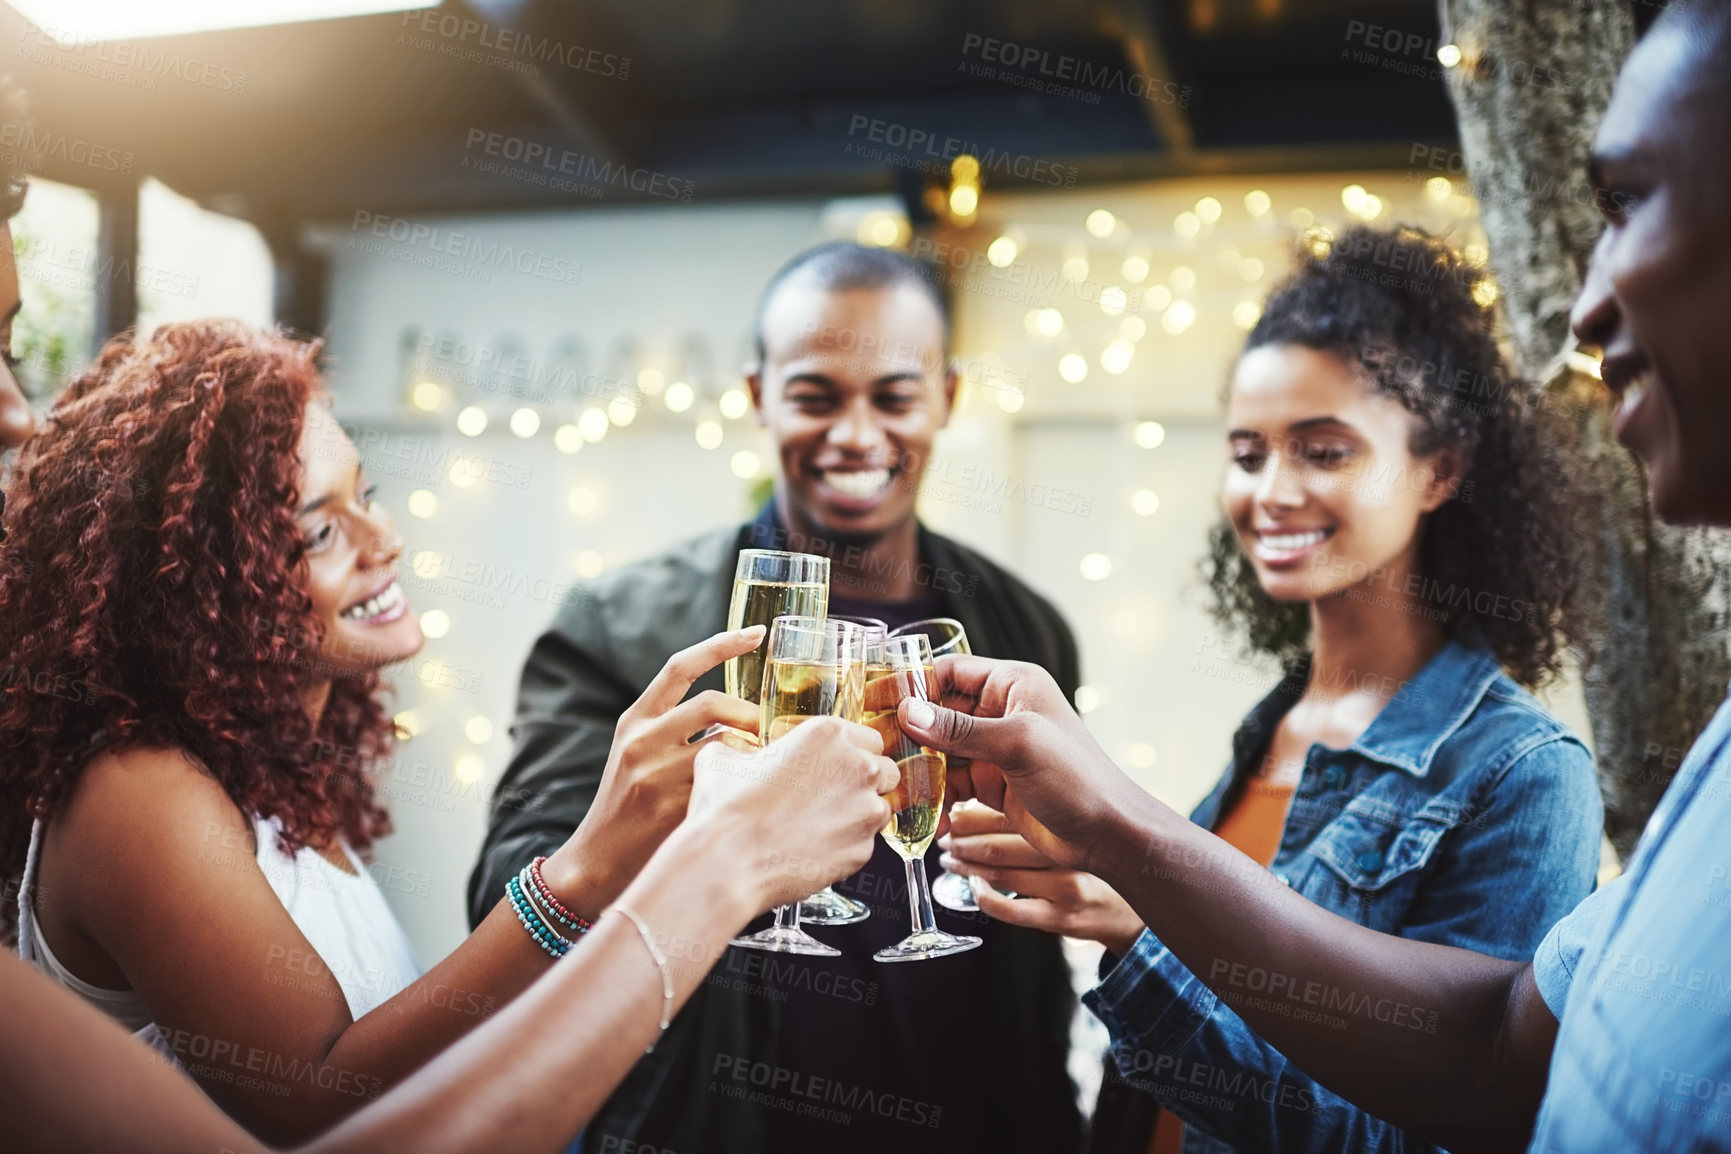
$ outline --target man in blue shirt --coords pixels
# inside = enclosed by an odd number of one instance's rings
[[[1294,1063],[1292,1083],[1257,1090],[1257,1102],[1306,1114],[1306,1149],[1398,1148],[1399,1134],[1348,1134],[1335,1095],[1449,1148],[1569,1152],[1731,1150],[1731,701],[1721,708],[1680,769],[1623,876],[1583,903],[1549,934],[1530,965],[1376,933],[1316,907],[1141,790],[1102,753],[1045,674],[1029,666],[957,658],[943,666],[946,709],[904,702],[903,722],[927,744],[972,757],[980,795],[1051,859],[1101,876],[1128,900],[1159,940],[1145,935],[1090,998],[1124,1054],[1167,1051],[1183,1031],[1158,983],[1138,981],[1166,948]],[[1627,62],[1596,138],[1590,174],[1606,224],[1571,322],[1582,343],[1602,350],[1604,381],[1618,400],[1616,435],[1648,464],[1653,508],[1670,523],[1731,525],[1731,347],[1724,334],[1731,298],[1731,8],[1714,0],[1674,0]],[[1185,1072],[1198,1093],[1236,1093],[1230,1069]]]

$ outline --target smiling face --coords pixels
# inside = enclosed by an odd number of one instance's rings
[[[1723,442],[1731,433],[1731,357],[1726,350],[1724,327],[1731,310],[1731,211],[1724,194],[1731,181],[1731,80],[1726,79],[1726,18],[1707,16],[1720,28],[1704,38],[1698,18],[1660,21],[1628,59],[1596,137],[1591,175],[1606,224],[1571,319],[1578,340],[1603,352],[1603,379],[1619,402],[1615,423],[1617,438],[1642,458],[1650,470],[1650,491],[1656,512],[1669,522],[1731,524],[1731,456]]]
[[[948,420],[957,380],[946,364],[943,318],[926,292],[914,283],[832,291],[796,275],[777,290],[762,315],[764,362],[749,378],[760,419],[775,438],[781,470],[776,493],[791,530],[831,540],[869,544],[912,521],[920,476],[928,462],[935,434]]]
[[[373,489],[365,480],[356,451],[339,424],[320,403],[309,404],[301,440],[300,507],[296,519],[306,550],[306,588],[312,602],[312,617],[322,626],[324,637],[317,659],[336,676],[368,673],[415,654],[424,642],[421,629],[396,578],[396,564],[404,548],[388,513],[373,500]]]
[[[1317,601],[1343,592],[1379,572],[1381,581],[1410,570],[1416,560],[1424,516],[1448,500],[1457,471],[1455,455],[1447,450],[1422,459],[1408,448],[1418,422],[1396,399],[1373,391],[1359,370],[1332,353],[1278,343],[1252,349],[1240,359],[1233,376],[1227,415],[1230,458],[1222,500],[1242,548],[1252,561],[1264,591],[1278,601]]]

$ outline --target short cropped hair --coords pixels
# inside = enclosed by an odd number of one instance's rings
[[[916,286],[927,295],[940,316],[943,332],[943,352],[948,356],[951,334],[950,304],[941,290],[939,273],[934,267],[894,250],[840,240],[813,247],[793,257],[772,277],[761,296],[754,322],[755,352],[760,363],[765,359],[764,320],[773,298],[792,281],[803,278],[811,281],[816,288],[826,293],[897,287],[904,284]]]

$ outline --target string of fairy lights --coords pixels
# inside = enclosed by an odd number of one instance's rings
[[[1338,186],[1338,207],[1318,204],[1314,180],[1302,195],[1289,189],[1293,181],[1210,191],[1153,224],[1134,207],[1135,222],[1103,206],[1079,210],[1066,222],[1047,213],[1008,211],[988,228],[982,218],[995,204],[983,196],[978,160],[964,155],[951,164],[949,186],[932,190],[966,265],[1007,272],[1031,264],[1070,289],[1059,299],[1024,309],[1018,332],[1000,322],[975,335],[959,325],[956,346],[990,342],[992,349],[958,357],[964,408],[984,402],[1013,424],[1069,402],[1078,387],[1119,380],[1133,387],[1151,341],[1211,341],[1252,328],[1260,316],[1260,299],[1294,243],[1325,254],[1343,223],[1409,220],[1458,229],[1466,259],[1482,266],[1486,256],[1475,200],[1449,175],[1370,175]],[[465,440],[506,433],[526,441],[546,437],[566,456],[631,430],[685,423],[702,451],[721,451],[752,408],[744,383],[691,368],[692,356],[646,353],[609,374],[617,394],[558,404],[501,404],[498,394],[471,395],[449,380],[414,374],[404,396],[409,409],[444,422]],[[497,735],[493,721],[478,712],[465,720],[452,765],[459,783],[478,782],[488,767],[479,750]],[[884,208],[861,213],[854,233],[862,243],[921,253],[905,216]],[[1088,583],[1106,582],[1120,569],[1110,548],[1095,547],[1077,556],[1075,572]],[[759,482],[766,466],[754,447],[721,453],[730,474],[743,482]],[[1168,434],[1160,420],[1136,419],[1126,427],[1135,450],[1159,450]],[[1162,503],[1155,489],[1136,485],[1125,494],[1134,521],[1155,517]],[[568,509],[589,520],[602,502],[593,485],[577,484],[567,494]],[[1126,742],[1119,754],[1133,768],[1150,769],[1158,759],[1152,741]],[[474,459],[460,454],[449,464],[448,481],[461,490],[481,480]],[[608,568],[601,552],[584,548],[571,559],[576,576],[593,579]],[[441,498],[431,489],[416,489],[407,500],[408,512],[423,519],[437,516]],[[448,611],[436,607],[421,614],[423,632],[435,641],[451,633]],[[986,380],[998,367],[1026,366],[1026,387],[994,387]],[[417,577],[437,578],[439,554],[424,550],[410,558]],[[1107,698],[1096,686],[1083,686],[1075,698],[1078,711],[1090,714]],[[1489,275],[1478,281],[1474,299],[1488,309],[1498,298]],[[411,708],[397,716],[406,733],[421,730],[423,719]]]

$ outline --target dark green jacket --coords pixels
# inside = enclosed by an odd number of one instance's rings
[[[489,830],[468,891],[471,924],[478,924],[502,897],[506,880],[536,855],[550,853],[567,839],[594,801],[619,715],[634,702],[671,654],[724,629],[737,553],[741,548],[786,548],[770,509],[752,523],[690,540],[581,588],[534,645],[523,671],[513,732],[514,752],[492,801]],[[589,1134],[656,1143],[681,1154],[720,1151],[758,1154],[767,1144],[751,1127],[758,1114],[731,1106],[718,1116],[703,1055],[769,1053],[781,1013],[775,1000],[748,996],[721,983],[701,985],[652,1054],[641,1061],[592,1122]],[[933,1045],[951,1048],[957,1062],[995,1062],[1011,1152],[1066,1154],[1079,1146],[1081,1125],[1066,1064],[1075,999],[1057,937],[1001,925],[1003,947],[990,950],[998,1038],[932,1039]],[[984,556],[921,527],[919,583],[940,593],[939,614],[962,621],[975,654],[1040,663],[1072,697],[1079,682],[1078,654],[1072,633],[1053,606]],[[719,668],[698,682],[692,692],[722,687]]]

